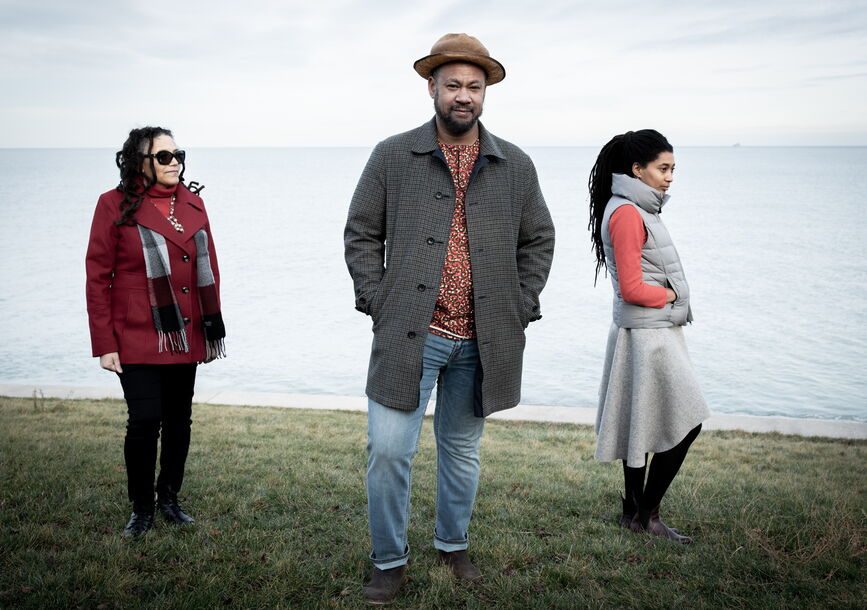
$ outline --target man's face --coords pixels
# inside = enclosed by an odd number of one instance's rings
[[[486,73],[477,65],[466,63],[450,63],[439,67],[435,75],[429,78],[429,93],[434,100],[435,112],[442,126],[451,134],[457,136],[463,135],[473,128],[482,114],[485,91]]]

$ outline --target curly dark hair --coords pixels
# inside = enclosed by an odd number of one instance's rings
[[[164,135],[174,138],[170,130],[160,127],[147,126],[140,128],[132,129],[121,150],[116,153],[116,163],[120,171],[120,183],[116,188],[125,195],[120,203],[121,217],[114,223],[118,225],[127,224],[136,225],[135,214],[141,205],[144,193],[155,183],[156,170],[153,157],[146,157],[152,150],[154,138]],[[147,177],[143,171],[143,162],[150,162],[151,178]],[[179,179],[183,184],[184,178],[185,165],[181,164]]]
[[[673,147],[661,133],[651,129],[645,129],[614,136],[601,150],[589,176],[588,183],[590,194],[590,211],[588,229],[591,233],[592,248],[595,252],[596,264],[594,285],[601,268],[607,268],[602,240],[602,221],[606,207],[612,196],[612,175],[616,173],[634,177],[632,169],[635,163],[644,168],[664,152],[673,152]]]

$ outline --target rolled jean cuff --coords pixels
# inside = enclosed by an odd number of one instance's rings
[[[373,553],[371,553],[370,558],[376,568],[383,570],[387,570],[408,564],[409,551],[408,547],[404,554],[398,558],[386,560],[379,560],[374,557]]]
[[[446,552],[454,552],[468,549],[468,537],[466,537],[462,540],[444,540],[440,538],[435,533],[434,540],[434,547],[438,550]]]

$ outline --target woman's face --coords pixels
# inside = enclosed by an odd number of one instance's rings
[[[164,187],[173,187],[179,183],[179,175],[181,167],[177,159],[173,157],[168,165],[162,165],[153,155],[162,151],[168,151],[174,154],[178,149],[172,137],[165,135],[160,135],[153,139],[152,148],[150,152],[151,157],[143,159],[142,172],[146,177],[155,181],[157,185]],[[152,167],[155,169],[156,175],[153,175]]]
[[[673,174],[675,167],[675,163],[673,153],[669,152],[662,152],[652,161],[643,167],[637,163],[633,164],[633,174],[644,183],[664,194],[665,194],[673,180]]]

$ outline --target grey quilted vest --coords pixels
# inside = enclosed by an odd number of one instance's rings
[[[659,215],[661,209],[670,197],[636,179],[622,174],[613,174],[612,197],[607,204],[602,222],[602,238],[608,272],[611,278],[614,292],[613,321],[619,328],[659,328],[683,325],[693,320],[689,303],[689,289],[679,256],[668,232]],[[677,299],[661,308],[646,307],[625,302],[621,296],[612,242],[608,227],[611,216],[622,205],[631,205],[637,209],[642,218],[647,234],[647,239],[643,246],[641,263],[643,280],[646,284],[672,288],[677,295]]]

